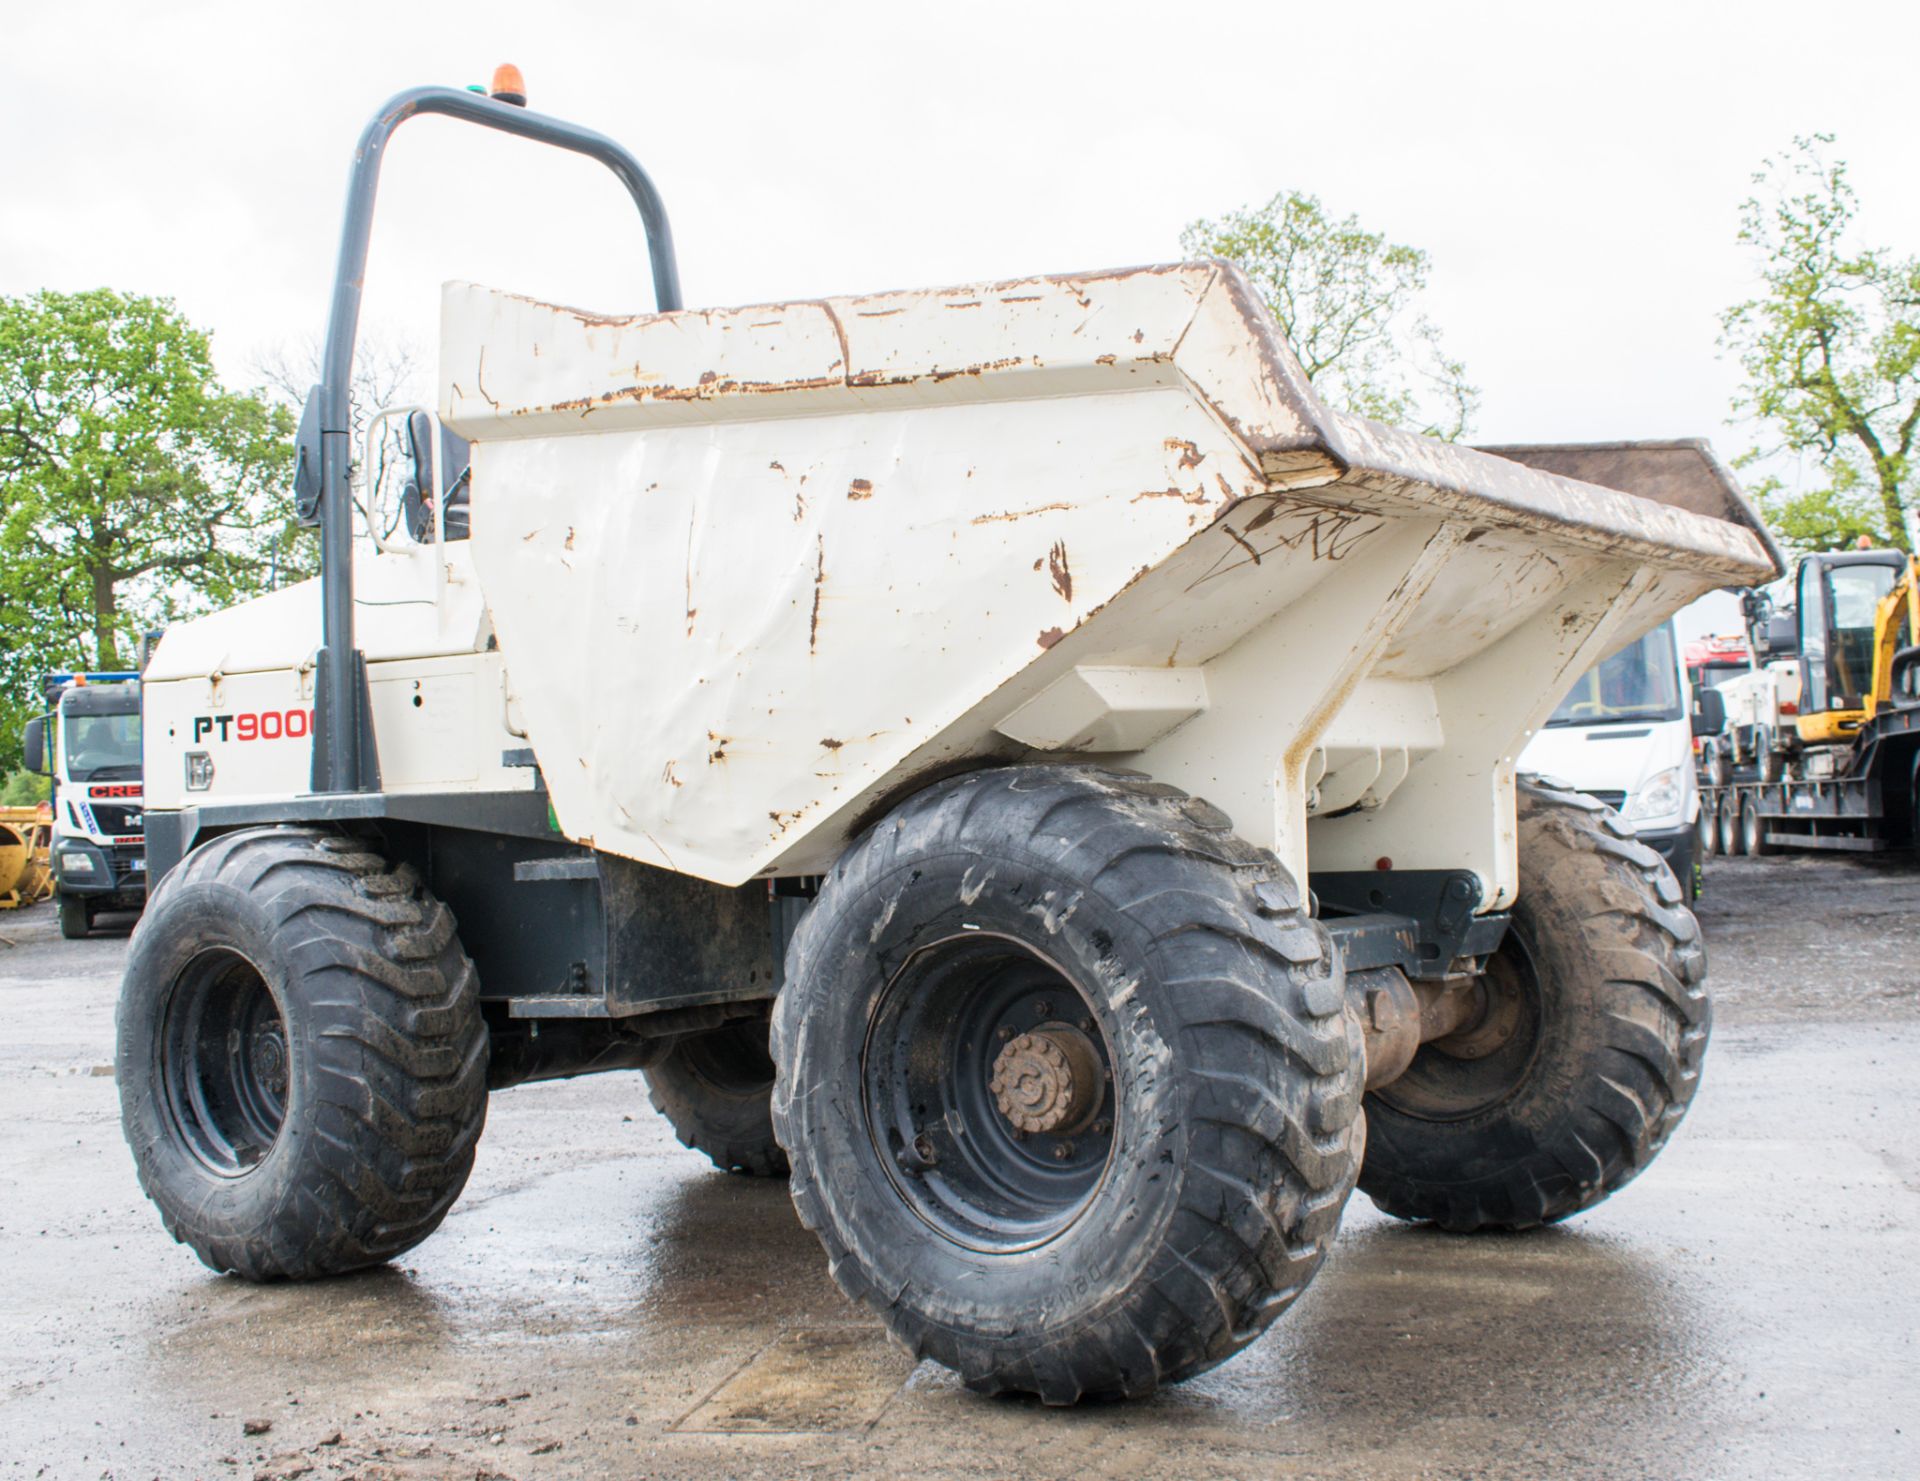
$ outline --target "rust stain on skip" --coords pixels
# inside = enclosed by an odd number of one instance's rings
[[[1072,599],[1073,586],[1066,548],[1063,541],[1057,541],[1050,550],[1047,559],[1049,577],[1055,590],[1062,598],[1070,603]]]
[[[857,478],[850,481],[847,497],[851,500],[864,500],[871,497],[874,487],[869,479]]]
[[[976,516],[970,521],[974,525],[981,525],[995,522],[1010,522],[1046,512],[1070,510],[1073,506],[1065,502],[1055,502],[1024,510],[1012,511]]]
[[[1190,504],[1203,504],[1208,502],[1208,495],[1202,490],[1187,491],[1177,487],[1169,487],[1164,489],[1143,491],[1135,495],[1130,502],[1139,502],[1147,499],[1170,498],[1178,499]]]
[[[824,581],[824,535],[817,535],[816,569],[814,577],[814,587],[809,634],[809,654],[817,652],[817,640],[822,592]]]
[[[1205,454],[1201,453],[1193,441],[1177,438],[1166,438],[1163,444],[1168,451],[1180,452],[1179,465],[1180,469],[1189,469],[1197,467],[1205,458]]]
[[[1038,634],[1037,641],[1041,649],[1050,649],[1064,637],[1064,633],[1062,629],[1056,626],[1043,630]]]

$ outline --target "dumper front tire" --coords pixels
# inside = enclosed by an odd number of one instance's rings
[[[1669,867],[1594,799],[1549,790],[1522,779],[1519,789],[1519,892],[1507,938],[1487,968],[1487,1015],[1451,1036],[1424,1044],[1403,1076],[1366,1097],[1370,1139],[1359,1185],[1386,1213],[1459,1231],[1529,1228],[1575,1215],[1619,1190],[1651,1162],[1682,1119],[1698,1087],[1711,1021],[1699,928]]]
[[[265,828],[226,834],[192,851],[159,885],[133,938],[119,1003],[117,1071],[124,1128],[143,1188],[159,1209],[166,1228],[213,1269],[255,1280],[318,1278],[382,1262],[416,1245],[437,1227],[465,1184],[484,1119],[487,1042],[472,965],[458,945],[450,912],[424,890],[410,865],[393,867],[358,841],[309,828]]]
[[[721,1170],[750,1176],[783,1178],[788,1172],[788,1158],[774,1135],[771,1112],[774,1071],[768,1045],[769,1026],[764,1019],[750,1019],[685,1038],[645,1071],[652,1106],[666,1117],[682,1144],[707,1156]]]
[[[1332,1240],[1362,1154],[1362,1051],[1336,952],[1274,857],[1236,838],[1220,810],[1136,775],[1055,764],[974,773],[927,789],[884,818],[843,854],[794,936],[774,1020],[774,1126],[792,1161],[792,1192],[801,1220],[820,1237],[840,1288],[877,1312],[910,1353],[946,1364],[976,1391],[1033,1393],[1049,1404],[1143,1394],[1219,1363],[1254,1340],[1307,1286]]]

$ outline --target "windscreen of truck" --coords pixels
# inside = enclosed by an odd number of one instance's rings
[[[64,733],[67,775],[75,782],[137,779],[142,775],[141,722],[137,701],[117,696],[104,700],[72,695],[63,707],[61,726]]]
[[[1584,673],[1554,711],[1547,725],[1558,727],[1637,721],[1646,722],[1676,720],[1682,717],[1675,645],[1671,627],[1665,624]]]
[[[1696,688],[1715,687],[1752,671],[1746,663],[1714,662],[1698,665],[1691,671],[1691,678]]]

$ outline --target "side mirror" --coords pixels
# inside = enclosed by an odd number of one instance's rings
[[[1767,621],[1764,637],[1765,645],[1769,655],[1777,657],[1793,656],[1797,650],[1799,633],[1796,611],[1789,611],[1772,613]]]
[[[1691,734],[1696,737],[1717,735],[1724,730],[1726,722],[1725,698],[1716,688],[1704,687],[1694,690],[1694,706],[1691,718]]]
[[[434,503],[439,491],[434,477],[433,420],[424,411],[415,411],[406,418],[403,429],[403,450],[411,465],[411,469],[402,487],[401,502],[411,537],[417,543],[432,543],[436,537]]]
[[[49,770],[45,745],[45,717],[37,717],[25,723],[22,734],[23,763],[27,770],[44,776]]]
[[[399,428],[399,448],[406,456],[409,470],[399,489],[399,510],[407,522],[407,532],[417,546],[431,546],[439,533],[434,530],[434,499],[440,492],[434,481],[434,420],[422,411],[414,411]]]
[[[310,526],[319,523],[319,508],[322,495],[320,405],[320,388],[316,386],[310,390],[304,406],[295,441],[294,512],[298,523]]]
[[[414,411],[407,417],[406,428],[407,451],[413,463],[413,482],[430,500],[439,493],[434,474],[434,422],[425,411]]]

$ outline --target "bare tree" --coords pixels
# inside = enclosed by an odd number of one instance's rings
[[[397,405],[429,401],[426,358],[414,342],[390,336],[363,335],[357,345],[349,394],[354,488],[359,492],[362,473],[358,463],[367,427],[378,410]],[[253,368],[272,398],[283,401],[298,414],[320,374],[323,347],[317,337],[281,341],[256,357]]]

